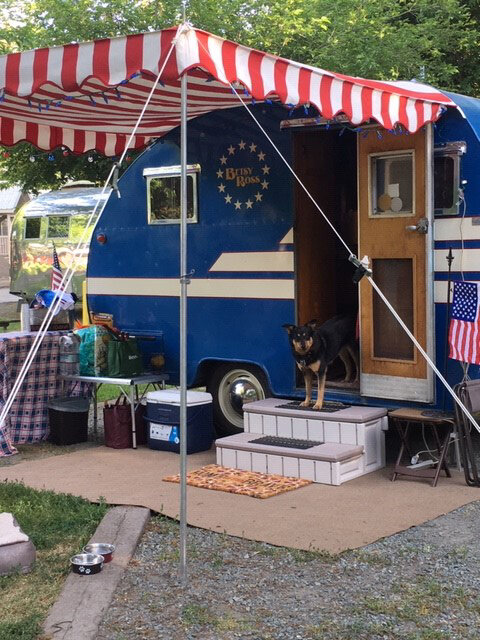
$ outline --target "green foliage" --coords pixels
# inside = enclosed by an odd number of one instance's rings
[[[271,0],[230,0],[221,4],[216,0],[188,0],[186,17],[194,26],[258,49],[345,74],[388,80],[415,78],[449,90],[480,97],[479,49],[480,41],[480,6],[477,0],[359,0]],[[182,22],[181,3],[177,0],[140,0],[134,3],[121,0],[40,0],[26,3],[21,0],[0,0],[0,53],[81,41],[165,28]],[[28,161],[33,149],[24,143],[0,160],[7,182],[24,184],[27,189],[34,191],[47,187],[56,188],[67,179],[87,178],[102,183],[111,165],[111,160],[90,162],[74,156],[61,157],[62,151],[57,151],[58,161],[49,162],[46,153],[34,163]]]

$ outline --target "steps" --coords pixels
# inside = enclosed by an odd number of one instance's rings
[[[217,463],[235,468],[309,479],[314,482],[337,485],[385,466],[385,453],[384,432],[388,427],[387,410],[382,408],[353,406],[339,409],[332,412],[286,407],[288,400],[276,398],[245,404],[244,409],[244,433],[217,440]],[[251,443],[263,435],[318,441],[325,443],[306,449],[290,448]]]

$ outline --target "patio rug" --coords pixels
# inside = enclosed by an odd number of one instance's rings
[[[282,476],[274,474],[266,474],[230,468],[215,464],[211,464],[187,473],[187,484],[193,486],[206,489],[210,489],[264,499],[311,484],[310,480]],[[180,482],[180,474],[162,478],[167,482]]]

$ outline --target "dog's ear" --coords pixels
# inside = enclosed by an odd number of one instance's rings
[[[306,323],[306,326],[308,326],[314,329],[318,328],[321,324],[317,319],[313,319]]]
[[[283,324],[282,327],[287,331],[288,335],[291,335],[292,331],[295,329],[295,325],[289,324]]]

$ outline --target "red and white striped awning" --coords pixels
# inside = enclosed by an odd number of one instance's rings
[[[158,73],[170,52],[159,84],[141,122],[131,146],[140,149],[153,137],[159,137],[178,125],[180,120],[180,76],[188,71],[188,117],[193,118],[210,111],[239,105],[238,97],[231,91],[230,82],[242,86],[241,96],[247,102],[271,99],[290,106],[314,105],[323,117],[330,118],[343,112],[354,125],[373,119],[389,130],[400,122],[410,133],[439,118],[443,106],[456,106],[452,100],[435,88],[412,82],[382,82],[346,76],[305,65],[245,47],[188,26],[161,31],[9,54],[0,57],[0,144],[10,146],[25,140],[46,151],[63,146],[75,153],[83,153],[94,149],[106,155],[116,155],[122,152]]]

